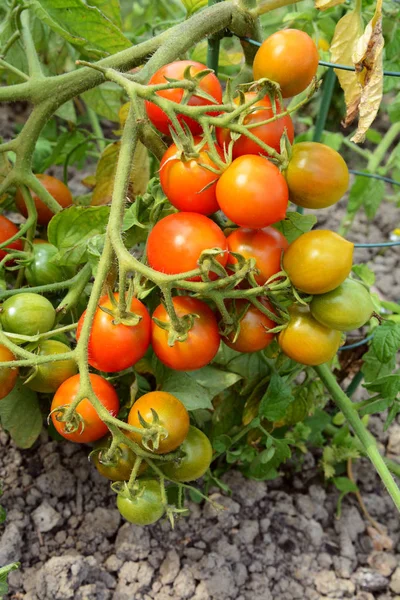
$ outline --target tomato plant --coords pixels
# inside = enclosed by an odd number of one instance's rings
[[[0,244],[4,243],[12,237],[19,231],[17,226],[4,216],[0,214]],[[4,249],[0,249],[0,260],[3,260],[7,255],[7,249],[23,250],[23,246],[21,240],[17,239],[9,244],[8,243]]]
[[[184,482],[196,480],[203,476],[209,468],[212,458],[212,447],[208,438],[202,431],[195,427],[191,426],[186,438],[181,446],[182,457],[178,458],[172,462],[167,462],[163,468],[163,472],[170,478],[176,481],[180,481]]]
[[[238,158],[225,170],[218,181],[216,191],[218,204],[226,216],[237,225],[254,229],[263,228],[279,221],[285,217],[288,201],[288,190],[286,182],[279,169],[265,158],[260,156],[246,155]]]
[[[63,209],[73,204],[73,199],[70,191],[66,185],[63,182],[56,178],[46,174],[37,174],[36,177],[47,191],[58,203]],[[53,212],[47,207],[37,194],[32,193],[33,198],[37,212],[37,219],[39,224],[43,225],[47,225],[53,216]],[[15,196],[15,200],[17,207],[22,214],[26,217],[28,213],[21,191],[18,189]]]
[[[136,525],[149,525],[156,522],[164,515],[165,509],[164,505],[162,501],[160,485],[158,481],[153,479],[144,479],[138,481],[137,488],[134,494],[128,492],[124,493],[120,492],[117,498],[117,507],[123,517],[128,521]]]

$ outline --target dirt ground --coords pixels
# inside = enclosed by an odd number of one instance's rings
[[[114,493],[88,462],[86,449],[70,443],[50,441],[45,431],[33,449],[22,451],[15,448],[6,433],[0,431],[0,476],[5,490],[1,502],[8,511],[7,523],[0,527],[0,566],[12,561],[21,561],[21,569],[11,574],[9,598],[25,600],[257,600],[314,600],[350,598],[357,600],[400,600],[400,522],[392,503],[368,461],[359,460],[353,468],[366,506],[372,517],[386,529],[387,535],[378,533],[365,518],[355,497],[349,495],[344,499],[341,520],[335,517],[338,492],[324,481],[317,467],[318,456],[308,453],[300,472],[285,468],[280,478],[269,483],[245,480],[237,471],[224,477],[232,490],[232,496],[215,493],[215,499],[226,508],[218,513],[209,505],[191,504],[191,515],[178,521],[173,531],[166,521],[144,529],[124,523],[115,507]],[[400,300],[399,250],[389,249],[383,252],[376,250],[356,250],[355,262],[370,262],[377,276],[376,290],[386,299]],[[385,241],[398,222],[398,212],[390,204],[384,203],[374,223],[368,223],[363,215],[358,216],[349,238],[353,241]],[[400,423],[395,424],[385,433],[381,417],[372,417],[369,423],[384,451],[400,461]],[[343,212],[344,199],[339,205],[318,214],[319,226],[335,229]]]

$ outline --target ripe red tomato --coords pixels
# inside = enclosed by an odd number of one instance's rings
[[[173,206],[182,211],[193,212],[208,215],[218,211],[219,207],[216,198],[216,184],[219,176],[201,165],[208,165],[217,170],[218,167],[207,154],[207,146],[203,147],[198,156],[194,158],[185,159],[175,144],[172,144],[165,153],[160,164],[160,183],[165,194]],[[222,159],[224,153],[216,147]],[[200,141],[196,138],[195,143]]]
[[[266,78],[276,82],[280,85],[283,98],[295,96],[304,90],[311,82],[317,71],[319,58],[317,47],[311,37],[305,32],[294,29],[286,29],[273,34],[266,39],[258,50],[253,63],[253,72],[255,80]]]
[[[36,177],[46,189],[60,205],[63,209],[73,204],[73,199],[70,191],[66,185],[58,179],[49,175],[43,174],[37,174]],[[38,223],[46,226],[53,216],[53,214],[50,210],[39,198],[35,193],[31,192],[36,208],[38,215]],[[28,213],[21,191],[18,189],[16,193],[15,200],[18,210],[26,217]]]
[[[6,347],[0,344],[0,400],[7,396],[11,392],[15,385],[18,375],[18,368],[2,367],[1,364],[2,363],[10,361],[15,360],[15,355]]]
[[[351,270],[354,245],[339,235],[329,230],[313,230],[302,235],[293,242],[284,253],[283,266],[293,285],[299,290],[309,294],[323,294],[336,288],[347,278]]]
[[[254,277],[258,284],[262,285],[273,275],[277,273],[281,270],[281,260],[283,252],[288,247],[288,243],[285,237],[278,231],[272,227],[267,227],[263,229],[255,229],[239,228],[231,233],[227,239],[229,251],[242,255],[245,259],[254,258],[256,261],[256,266],[260,273]],[[230,253],[228,259],[228,264],[233,264],[237,263],[237,259]]]
[[[76,412],[82,417],[84,424],[83,428],[81,424],[76,432],[68,433],[65,429],[65,423],[57,420],[58,412],[53,410],[62,407],[68,407],[75,399],[79,393],[80,381],[80,375],[77,374],[63,382],[54,395],[51,406],[51,416],[53,424],[60,435],[71,441],[79,443],[88,443],[96,441],[105,436],[108,432],[107,426],[101,419],[95,409],[86,397],[77,405]],[[90,380],[94,392],[99,400],[112,416],[117,416],[120,404],[116,391],[110,383],[99,375],[93,374],[89,374]]]
[[[249,131],[257,137],[263,142],[280,153],[280,140],[286,128],[287,134],[291,144],[294,138],[294,132],[293,123],[290,115],[287,115],[270,123],[251,128]],[[262,121],[268,120],[274,116],[270,98],[266,96],[261,100],[257,101],[252,107],[252,112],[245,117],[243,123],[245,125],[254,125]],[[233,144],[232,155],[233,159],[246,154],[260,154],[269,155],[258,144],[242,134]],[[225,128],[216,128],[216,134],[217,140],[219,145],[227,150],[231,139],[230,129]],[[245,93],[245,101],[247,102],[256,97],[257,93],[252,92]],[[276,103],[276,114],[283,112],[278,101]],[[238,97],[234,99],[235,104],[239,105],[240,101]],[[257,107],[257,111],[253,109]]]
[[[234,310],[237,315],[244,314],[240,321],[239,331],[235,340],[235,334],[233,331],[227,338],[223,338],[224,343],[233,349],[239,352],[257,352],[267,347],[274,340],[274,335],[266,330],[276,327],[276,323],[254,306],[243,299],[238,299],[234,304]],[[264,299],[260,300],[263,305],[274,313],[273,307]]]
[[[0,214],[0,244],[2,244],[16,234],[19,230],[17,226],[4,216]],[[9,244],[4,248],[0,249],[0,262],[7,254],[7,248],[12,249],[19,250],[23,250],[23,245],[21,239],[17,239],[17,240]]]
[[[132,299],[129,311],[141,317],[137,325],[114,324],[115,317],[105,312],[102,307],[112,311],[113,307],[110,298],[106,295],[100,299],[99,304],[94,316],[88,347],[89,359],[89,364],[100,371],[111,372],[121,371],[132,366],[145,355],[150,343],[151,323],[149,314],[145,306],[136,298]],[[76,336],[79,341],[86,310],[79,319]],[[118,303],[119,294],[115,292],[114,297]]]
[[[328,207],[336,203],[344,194],[347,190],[349,181],[349,173],[346,163],[339,153],[324,144],[313,142],[302,142],[292,146],[292,155],[285,174],[289,189],[290,200],[297,205],[305,208],[316,209]]]
[[[335,355],[340,345],[341,339],[341,332],[328,328],[318,322],[312,315],[308,307],[293,305],[289,310],[290,316],[290,320],[286,328],[281,331],[278,338],[278,342],[283,352],[290,358],[302,364],[313,366],[322,364],[332,359]]]
[[[218,350],[220,342],[217,320],[212,310],[203,302],[197,299],[186,296],[178,296],[173,298],[173,304],[178,317],[190,314],[196,315],[192,327],[187,335],[187,339],[183,341],[176,341],[172,347],[168,345],[168,332],[160,327],[153,321],[152,326],[152,343],[153,349],[158,358],[170,368],[176,370],[189,371],[199,369],[208,364],[214,357]],[[169,323],[170,319],[164,306],[160,304],[154,312],[153,317],[165,323]]]
[[[157,271],[169,274],[177,274],[196,269],[201,253],[205,250],[215,248],[221,248],[222,252],[217,257],[218,262],[225,266],[228,259],[227,242],[222,230],[210,219],[203,215],[189,212],[184,212],[170,215],[160,220],[150,232],[147,242],[147,255],[150,266]],[[191,278],[198,281],[201,277]]]
[[[276,166],[263,157],[252,155],[247,155],[236,158],[221,176],[217,184],[216,192],[218,204],[227,217],[239,226],[260,229],[279,221],[285,217],[288,201],[288,189],[285,179]]]
[[[183,60],[171,63],[162,67],[153,75],[149,81],[149,85],[165,84],[169,78],[180,80],[184,80],[184,73],[187,67],[191,65],[190,74],[193,75],[208,68],[199,62],[188,60]],[[150,101],[146,101],[145,106],[148,117],[154,126],[162,133],[166,135],[170,135],[170,130],[171,122],[167,116],[160,108]],[[215,104],[220,104],[222,100],[222,89],[218,79],[212,72],[203,78],[199,85],[200,89],[215,99]],[[177,88],[155,92],[160,96],[179,104],[182,100],[184,93],[183,88]],[[200,134],[202,130],[200,125],[192,119],[181,115],[177,115],[179,120],[186,123],[191,131],[194,135]],[[200,106],[209,105],[214,106],[211,100],[194,95],[192,95],[187,103],[189,106]],[[208,114],[219,114],[211,110]]]
[[[166,463],[161,467],[167,477],[173,480],[183,482],[193,481],[203,476],[209,467],[211,462],[213,453],[211,443],[205,434],[200,430],[195,427],[191,426],[187,436],[183,443],[181,448],[183,456],[171,462]]]
[[[148,393],[139,398],[134,404],[131,409],[128,416],[128,423],[137,428],[145,430],[139,420],[139,413],[147,423],[152,424],[154,419],[153,410],[158,414],[159,422],[167,431],[167,437],[160,440],[158,448],[153,450],[157,454],[164,454],[172,451],[179,447],[185,439],[189,430],[189,415],[183,404],[174,396],[166,392],[158,391]],[[142,434],[133,432],[129,432],[129,436],[138,444],[142,444]]]

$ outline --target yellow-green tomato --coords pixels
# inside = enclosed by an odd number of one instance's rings
[[[292,146],[292,155],[285,174],[289,189],[291,201],[297,205],[305,208],[314,209],[326,208],[338,202],[347,190],[349,182],[349,173],[346,163],[339,153],[325,144],[314,142],[302,142]]]
[[[28,292],[14,295],[9,298],[2,304],[0,316],[2,326],[5,331],[21,335],[30,336],[46,332],[51,330],[54,324],[56,316],[56,312],[50,301],[45,297],[35,293]]]
[[[342,331],[350,331],[363,326],[371,317],[374,310],[374,306],[370,295],[367,289],[360,283],[351,279],[346,279],[342,284],[335,289],[325,294],[318,295],[314,297],[310,304],[310,309],[313,316],[323,325]]]
[[[107,452],[113,439],[109,436],[96,443],[95,449],[91,454],[91,458],[98,472],[104,477],[112,481],[128,481],[130,477],[137,455],[124,443],[119,444],[115,450],[111,458],[107,458]],[[147,469],[147,462],[142,462],[138,474],[139,476]]]
[[[339,348],[341,341],[341,334],[339,331],[326,327],[318,322],[312,315],[308,307],[298,305],[294,305],[289,309],[290,319],[285,329],[281,331],[278,338],[278,342],[281,349],[288,357],[301,364],[312,366],[320,365],[332,359]]]
[[[283,257],[283,267],[295,287],[299,290],[312,295],[326,293],[338,287],[348,276],[351,270],[354,244],[332,231],[328,230],[314,230],[303,234],[290,244]]]
[[[56,392],[59,387],[63,382],[77,373],[77,365],[73,359],[67,359],[65,360],[55,361],[39,364],[35,376],[26,382],[26,386],[35,391],[45,393],[51,393]],[[45,356],[68,353],[70,349],[67,345],[56,340],[51,339],[40,342],[38,349],[38,356]]]
[[[119,493],[117,499],[117,507],[121,515],[128,521],[134,524],[143,526],[154,523],[162,517],[165,511],[165,507],[162,500],[160,485],[159,481],[152,479],[143,479],[137,481],[136,489],[130,494],[128,490],[124,490]]]
[[[167,463],[163,467],[163,471],[168,478],[182,482],[192,481],[198,479],[203,476],[209,467],[212,459],[212,447],[210,442],[206,435],[200,430],[190,425],[189,433],[181,446],[183,457]]]

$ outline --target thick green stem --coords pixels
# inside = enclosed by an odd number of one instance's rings
[[[369,457],[391,497],[398,510],[400,511],[400,491],[388,469],[387,465],[380,454],[374,437],[368,432],[358,414],[353,404],[347,395],[342,390],[327,364],[314,367],[319,376],[327,389],[331,394],[332,398],[346,418],[351,427],[363,446],[368,457]]]

